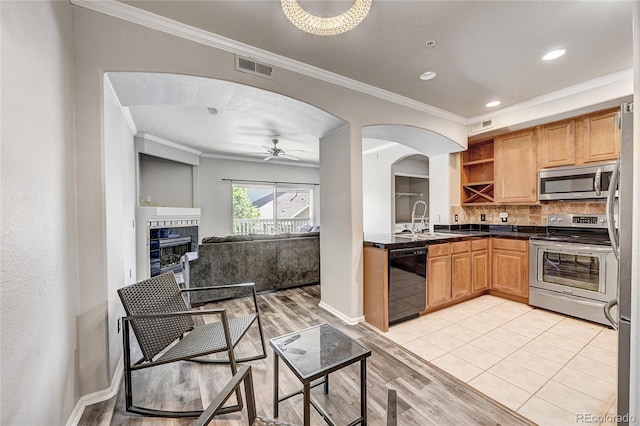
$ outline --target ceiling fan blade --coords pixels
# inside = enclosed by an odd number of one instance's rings
[[[295,161],[299,161],[300,159],[300,158],[287,154],[283,154],[285,153],[279,155],[282,156],[287,159],[289,159]]]
[[[294,150],[286,150],[286,152],[307,152],[304,150],[296,149]]]
[[[269,157],[266,157],[261,161],[265,162],[270,160],[275,157],[271,156],[267,156]]]

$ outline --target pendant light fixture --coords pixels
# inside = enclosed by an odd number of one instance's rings
[[[288,19],[298,28],[306,32],[316,35],[335,35],[343,33],[350,30],[359,24],[365,18],[369,11],[372,0],[356,0],[350,9],[343,13],[332,17],[321,17],[313,15],[305,11],[299,4],[297,0],[281,0],[283,10]]]

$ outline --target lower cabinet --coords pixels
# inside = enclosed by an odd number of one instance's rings
[[[489,245],[489,239],[487,238],[480,239],[471,241],[471,290],[473,294],[484,292],[490,288],[490,273],[491,269]]]
[[[451,301],[451,264],[450,243],[442,243],[444,244],[429,245],[427,256],[427,309],[431,308]]]
[[[529,257],[529,246],[528,241],[511,239],[493,238],[491,242],[491,259],[492,267],[491,274],[492,278],[491,285],[491,290],[508,295],[515,296],[517,300],[527,301],[523,299],[528,299],[529,290],[528,277],[529,267],[528,263]]]
[[[471,251],[471,241],[461,241],[452,243],[451,244],[451,296],[454,300],[471,295],[472,290],[472,274]]]

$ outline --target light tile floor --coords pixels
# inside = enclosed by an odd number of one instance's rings
[[[616,412],[617,336],[616,332],[603,326],[489,295],[486,295],[391,327],[387,333],[380,333],[506,406],[541,425],[574,425],[587,415],[598,416],[602,419],[613,418]]]

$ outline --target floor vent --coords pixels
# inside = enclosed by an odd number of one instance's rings
[[[242,72],[255,75],[264,78],[273,79],[272,72],[273,74],[273,67],[267,64],[258,62],[250,58],[237,55],[235,55],[235,67],[236,71]]]
[[[493,128],[492,121],[493,120],[487,120],[483,121],[471,124],[471,133],[475,133]]]

